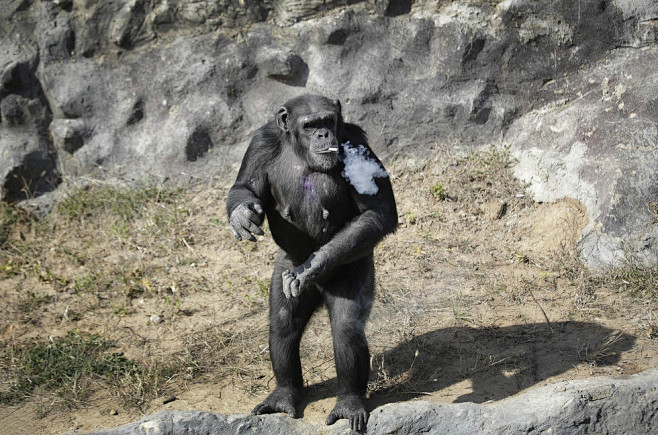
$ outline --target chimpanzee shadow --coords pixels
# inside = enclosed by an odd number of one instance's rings
[[[471,392],[457,398],[455,402],[471,402],[480,403],[491,400],[498,400],[511,396],[548,378],[562,373],[583,362],[595,363],[599,366],[613,365],[620,360],[620,353],[632,348],[636,337],[603,327],[595,323],[579,322],[561,322],[548,325],[544,323],[519,325],[497,328],[451,327],[430,332],[414,337],[383,353],[374,355],[370,380],[377,385],[369,400],[369,407],[374,408],[383,404],[407,400],[442,390],[467,379],[471,379]],[[308,386],[303,407],[312,402],[333,396],[335,389],[335,379]]]

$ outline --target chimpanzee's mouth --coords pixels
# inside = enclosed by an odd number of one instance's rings
[[[329,147],[321,149],[313,151],[317,154],[325,154],[334,153],[338,152],[338,147]]]

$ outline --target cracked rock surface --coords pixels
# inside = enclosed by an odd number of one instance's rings
[[[305,93],[319,93],[342,99],[345,118],[364,126],[378,155],[384,158],[425,159],[438,146],[465,150],[476,147],[508,146],[518,161],[517,175],[539,202],[573,198],[587,208],[589,223],[581,235],[582,258],[592,267],[635,261],[646,265],[657,262],[658,233],[658,82],[655,70],[658,48],[658,4],[653,0],[620,0],[577,2],[568,0],[460,1],[319,0],[241,1],[155,0],[81,1],[13,0],[0,3],[0,193],[10,203],[56,190],[62,178],[83,176],[119,178],[130,181],[187,183],[194,180],[231,180],[248,142],[250,134],[274,113],[283,100]]]
[[[437,404],[421,401],[385,405],[372,411],[367,430],[368,434],[402,434],[435,433],[465,434],[482,433],[500,434],[563,433],[575,434],[596,433],[609,434],[622,433],[647,434],[658,429],[658,371],[652,370],[622,380],[603,377],[580,381],[563,382],[538,388],[526,393],[490,404],[461,403],[457,404]],[[270,434],[345,434],[352,433],[344,419],[330,427],[306,424],[302,419],[295,420],[282,414],[261,416],[225,415],[194,411],[165,411],[146,417],[135,423],[94,433],[98,435],[185,434],[255,433]]]

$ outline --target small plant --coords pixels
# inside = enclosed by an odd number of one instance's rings
[[[474,319],[472,314],[467,311],[462,305],[462,301],[461,297],[457,297],[457,298],[453,300],[452,306],[453,314],[455,321],[456,325],[462,326],[475,323]]]
[[[18,222],[19,218],[19,212],[15,208],[4,202],[0,200],[0,247],[7,241],[12,227]]]
[[[172,318],[176,316],[181,310],[182,301],[180,297],[174,295],[168,296],[163,294],[162,299],[164,304],[166,313],[166,318]]]
[[[209,221],[211,224],[219,228],[223,228],[225,227],[227,223],[224,220],[216,218],[210,218]]]
[[[258,287],[259,292],[262,297],[267,298],[269,295],[270,281],[268,280],[256,280]]]
[[[512,261],[517,263],[530,264],[531,260],[528,255],[522,252],[515,252],[514,254],[513,252],[513,257]]]
[[[433,186],[432,187],[432,194],[434,198],[438,201],[444,201],[447,197],[444,185],[439,182],[438,182]]]
[[[609,335],[587,343],[579,350],[579,356],[582,361],[592,364],[605,364],[605,360],[610,357],[615,357],[619,354],[617,348],[620,342],[625,339],[624,335],[619,331],[613,331]]]
[[[262,343],[267,342],[267,329],[266,324],[259,322],[251,325],[250,328],[235,332],[229,331],[226,325],[214,325],[199,333],[190,334],[184,337],[186,355],[188,368],[195,377],[207,373],[213,373],[213,378],[229,380],[233,378],[242,380],[238,385],[251,393],[262,391],[263,387],[259,380],[263,379],[261,375],[268,365],[266,357],[267,353],[262,347]]]
[[[658,324],[652,311],[649,311],[648,319],[646,319],[643,326],[644,332],[647,338],[652,339],[652,340],[658,338]]]
[[[134,266],[129,270],[120,271],[116,281],[123,294],[130,299],[133,299],[143,295],[148,292],[148,285],[150,285],[150,281],[144,277],[144,272],[139,266]]]
[[[259,280],[258,278],[244,277],[244,284],[250,288],[254,283],[256,286],[256,292],[254,293],[250,292],[245,295],[249,304],[255,303],[263,300],[268,298],[269,294],[270,280]]]
[[[13,258],[6,259],[0,260],[0,277],[3,278],[22,273],[24,272],[24,268],[21,264],[16,264]]]
[[[33,320],[32,313],[48,303],[52,300],[52,297],[47,295],[41,294],[39,291],[35,290],[33,291],[29,291],[25,294],[20,296],[18,302],[16,306],[17,310],[22,314],[24,320],[28,320],[29,321]]]
[[[414,211],[410,211],[405,214],[405,221],[407,225],[412,225],[416,223],[417,217],[416,213]]]
[[[76,294],[87,293],[93,292],[95,289],[95,285],[97,277],[94,273],[89,275],[82,275],[75,278],[74,285],[74,290]]]

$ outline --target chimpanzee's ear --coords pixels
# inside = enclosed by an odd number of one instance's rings
[[[289,130],[288,119],[288,111],[285,106],[281,107],[277,113],[276,118],[276,122],[278,126],[283,132],[288,132]]]

